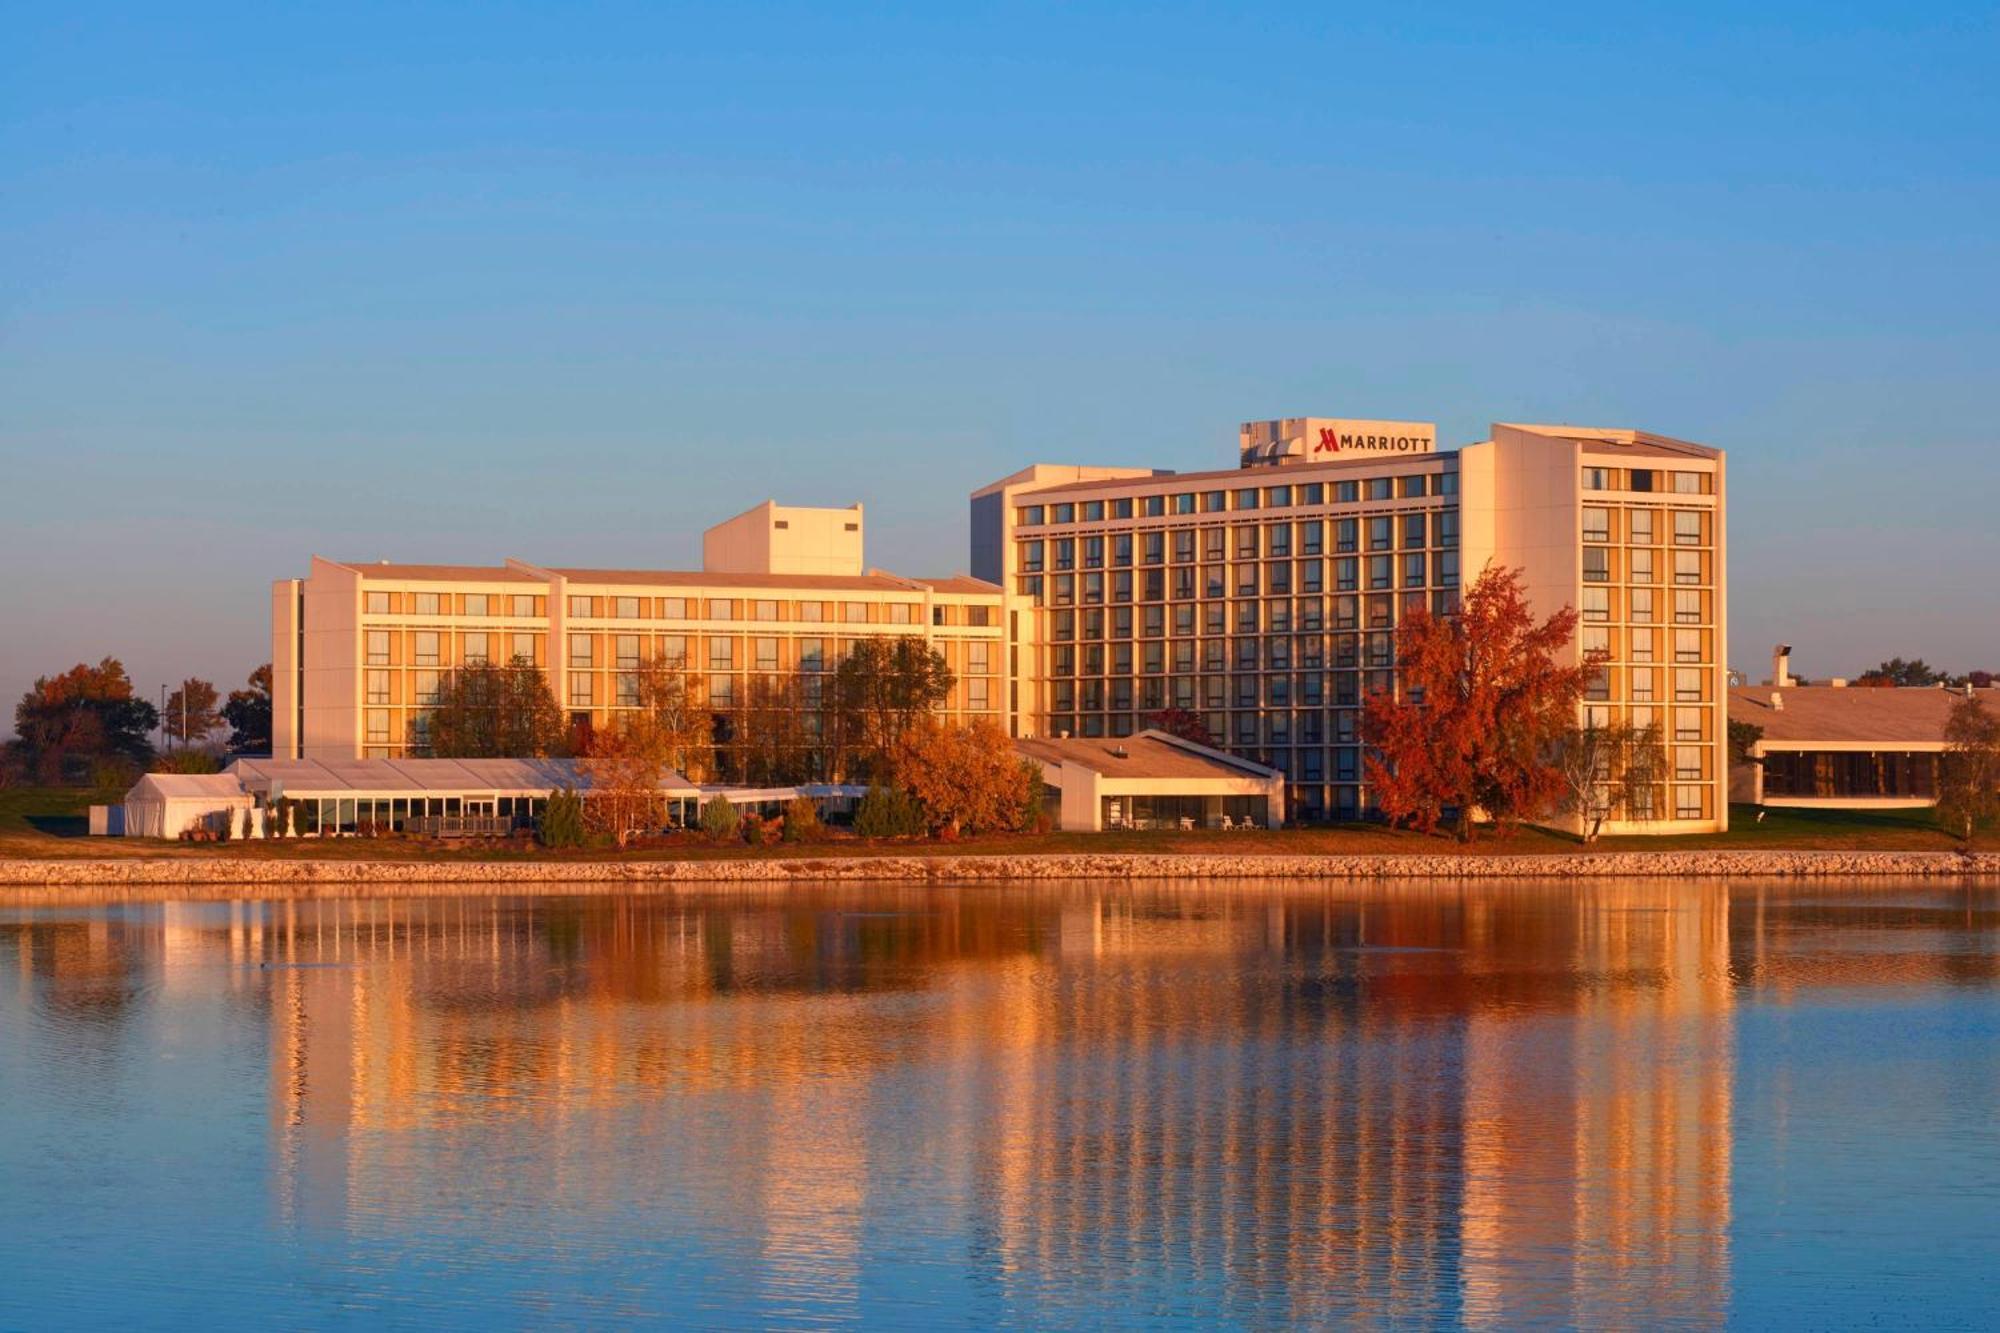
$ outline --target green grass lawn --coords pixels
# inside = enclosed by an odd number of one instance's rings
[[[1470,845],[1369,824],[1240,832],[1130,831],[993,836],[944,841],[871,841],[838,834],[813,844],[757,847],[712,844],[693,834],[672,838],[620,853],[606,848],[556,853],[518,844],[439,844],[399,839],[311,839],[220,844],[185,844],[87,837],[87,810],[93,794],[75,789],[25,787],[0,790],[0,857],[51,858],[148,856],[368,860],[485,860],[704,859],[730,857],[900,855],[1224,852],[1242,856],[1296,854],[1575,854],[1585,849],[1572,835],[1527,828],[1508,838],[1484,833]],[[1599,851],[1718,849],[1765,850],[1952,850],[1959,842],[1935,824],[1929,811],[1769,811],[1760,824],[1753,807],[1737,806],[1727,834],[1604,837],[1593,847]],[[2000,829],[1988,827],[1973,842],[1980,849],[2000,848]]]

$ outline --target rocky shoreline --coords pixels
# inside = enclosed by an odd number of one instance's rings
[[[810,857],[806,856],[675,861],[430,862],[241,860],[228,858],[0,861],[0,886],[104,890],[162,888],[224,889],[233,897],[306,897],[397,889],[430,893],[477,892],[497,887],[526,892],[604,893],[651,887],[897,882],[945,884],[1042,881],[1169,880],[1340,882],[1604,878],[1803,879],[1866,877],[1933,878],[2000,875],[2000,852],[1802,851],[1582,852],[1574,855],[1344,855],[1070,854]]]

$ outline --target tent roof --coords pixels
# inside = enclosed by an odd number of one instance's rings
[[[423,758],[321,760],[244,758],[233,762],[228,771],[246,785],[266,790],[275,782],[289,795],[355,793],[446,794],[468,792],[513,792],[546,793],[564,785],[586,791],[591,784],[574,760],[541,758],[449,759]],[[694,795],[697,790],[676,772],[664,777],[660,789],[674,794]]]
[[[155,773],[143,775],[126,796],[125,800],[218,799],[241,798],[246,794],[235,776],[226,772],[217,774],[185,774]]]

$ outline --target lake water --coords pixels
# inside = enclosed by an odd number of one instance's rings
[[[866,888],[707,895],[0,906],[0,1327],[591,1325],[648,1317],[708,1326],[1173,1325],[1996,1326],[2000,1313],[2000,887],[1723,885],[1635,884],[1313,891],[1170,887]]]

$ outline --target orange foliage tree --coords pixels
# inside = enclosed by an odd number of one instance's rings
[[[1575,725],[1576,707],[1601,660],[1593,657],[1573,666],[1563,660],[1578,621],[1574,609],[1566,606],[1538,624],[1529,610],[1518,571],[1490,566],[1466,592],[1459,613],[1441,617],[1418,605],[1406,613],[1397,635],[1401,694],[1373,690],[1365,701],[1363,736],[1372,748],[1365,766],[1376,804],[1389,820],[1431,833],[1450,815],[1459,840],[1470,840],[1474,810],[1482,811],[1504,829],[1516,821],[1538,817],[1559,806],[1567,787],[1554,759],[1564,734]]]
[[[898,785],[916,799],[933,829],[950,833],[1017,830],[1023,825],[1030,787],[1027,764],[1015,752],[1007,733],[990,720],[980,719],[965,727],[952,727],[928,715],[907,726],[897,741],[892,756]]]

